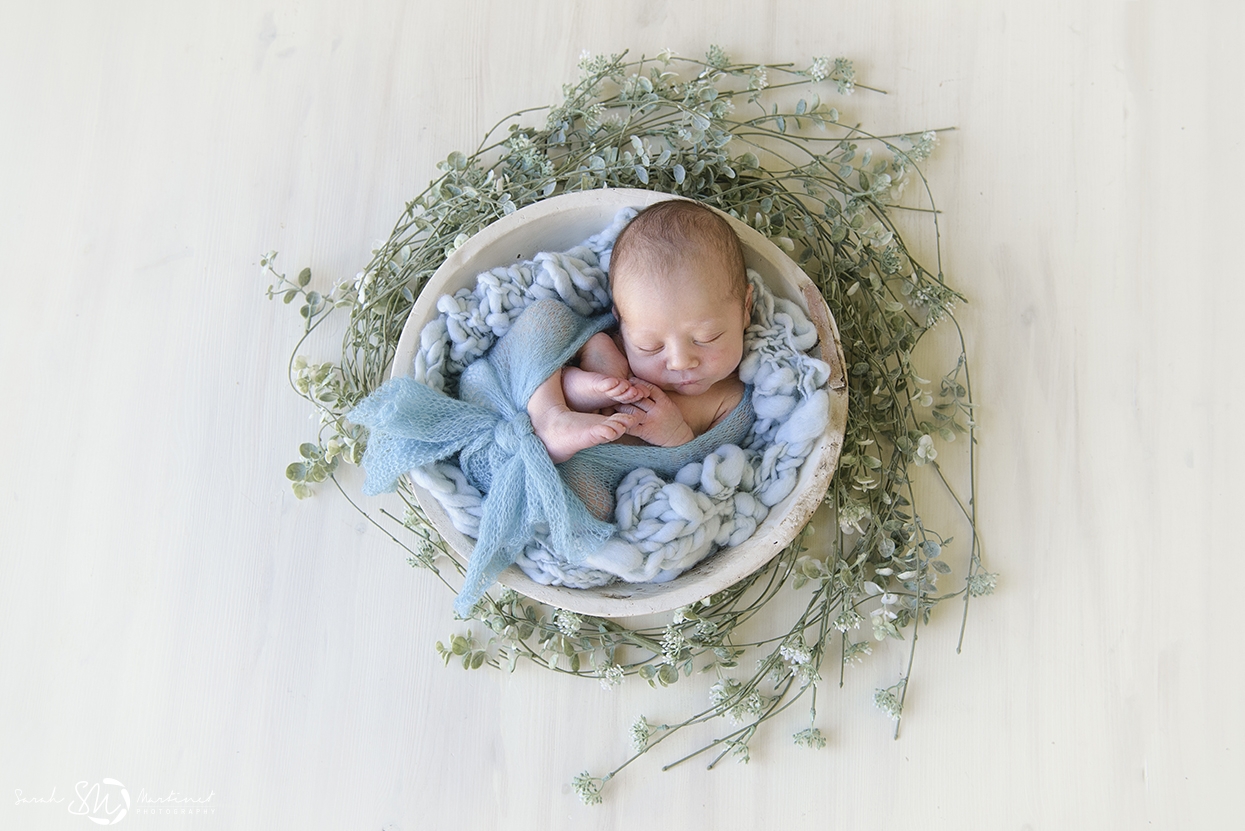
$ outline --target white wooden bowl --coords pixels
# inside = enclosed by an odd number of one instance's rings
[[[668,583],[618,583],[587,589],[541,585],[513,565],[500,576],[500,582],[535,600],[582,614],[613,618],[654,614],[680,608],[726,588],[761,568],[790,543],[819,506],[840,456],[846,422],[848,396],[843,355],[837,328],[820,292],[789,257],[760,233],[732,217],[726,216],[743,243],[746,265],[756,270],[775,294],[794,301],[804,308],[819,331],[821,356],[831,367],[829,427],[803,464],[794,492],[772,508],[752,537],[741,545],[720,550]],[[446,259],[421,292],[406,323],[396,351],[392,376],[411,375],[422,329],[436,315],[437,298],[475,284],[476,276],[486,270],[533,258],[538,252],[566,250],[606,228],[623,207],[640,208],[676,196],[636,189],[601,189],[553,197],[522,209],[489,225]],[[414,485],[415,496],[431,522],[464,563],[475,542],[456,530],[434,495]]]

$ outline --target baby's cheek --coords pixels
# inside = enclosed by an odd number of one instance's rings
[[[635,376],[651,383],[658,383],[654,378],[653,367],[653,362],[645,356],[629,355],[629,363],[632,372]]]
[[[636,376],[655,386],[660,387],[662,383],[662,378],[660,374],[649,371],[647,368],[642,368],[636,372]]]

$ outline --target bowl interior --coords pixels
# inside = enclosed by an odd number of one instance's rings
[[[841,451],[847,412],[847,392],[842,351],[836,326],[820,292],[786,254],[756,230],[731,217],[727,217],[743,243],[746,265],[759,273],[771,291],[802,306],[819,329],[821,358],[831,365],[829,426],[802,467],[795,491],[772,508],[753,536],[741,545],[719,551],[669,582],[645,584],[617,583],[589,590],[537,584],[514,565],[501,574],[500,582],[533,599],[577,613],[614,618],[653,614],[685,606],[727,587],[762,567],[790,542],[819,506]],[[403,330],[394,359],[393,376],[411,375],[422,329],[436,314],[437,298],[474,285],[479,272],[532,258],[537,252],[566,250],[606,228],[623,207],[641,208],[672,196],[656,192],[630,189],[603,189],[557,196],[527,207],[489,225],[452,254],[429,280],[415,304]],[[432,493],[414,485],[415,496],[431,522],[465,563],[475,541],[457,531]]]

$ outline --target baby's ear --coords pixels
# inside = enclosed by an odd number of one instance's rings
[[[751,283],[748,283],[745,297],[744,312],[745,322],[749,321],[751,318],[753,303],[753,287]]]

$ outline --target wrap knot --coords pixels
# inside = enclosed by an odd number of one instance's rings
[[[534,434],[530,418],[525,411],[519,411],[510,420],[499,420],[496,427],[495,436],[497,446],[506,456],[512,456],[516,454],[523,441]]]

